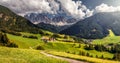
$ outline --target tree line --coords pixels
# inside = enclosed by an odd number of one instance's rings
[[[98,45],[88,44],[87,44],[83,47],[87,50],[94,50],[102,52],[104,51],[109,52],[114,54],[113,59],[115,60],[119,60],[120,62],[120,44],[115,44],[111,46]]]

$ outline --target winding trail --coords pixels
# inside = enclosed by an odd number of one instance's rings
[[[70,63],[87,63],[89,62],[85,62],[72,59],[61,57],[52,55],[44,52],[39,52],[42,54],[46,56],[55,58],[68,61]]]

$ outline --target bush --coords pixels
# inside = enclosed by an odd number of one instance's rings
[[[4,33],[7,33],[18,36],[21,36],[22,34],[18,32],[12,31],[5,29],[4,30],[2,29],[0,30]]]
[[[120,53],[115,53],[113,57],[114,60],[116,60],[120,61]]]
[[[17,32],[11,31],[7,32],[7,33],[18,36],[21,36],[22,34]]]
[[[37,48],[35,49],[40,50],[46,50],[41,46],[37,46]]]
[[[38,38],[37,36],[31,36],[33,35],[29,36],[29,38],[35,39],[39,39]]]
[[[94,45],[90,44],[88,44],[83,47],[87,50],[94,50],[94,48],[95,50]]]
[[[19,46],[14,43],[9,43],[5,46],[9,47],[13,47],[18,48],[18,47]]]
[[[39,34],[44,35],[44,32],[40,30],[39,33]]]
[[[54,38],[60,38],[62,37],[58,34],[55,33],[51,36]]]
[[[0,33],[0,43],[4,45],[8,43],[9,43],[9,39],[8,39],[6,34]]]
[[[10,47],[14,47],[18,48],[18,45],[15,44],[10,42],[9,39],[8,39],[6,34],[0,32],[0,45]]]
[[[23,34],[20,33],[11,31],[11,32],[8,33],[10,34],[18,36],[21,36]]]
[[[24,35],[23,37],[26,38],[37,39],[39,38],[36,36],[31,36],[33,35],[29,36]]]

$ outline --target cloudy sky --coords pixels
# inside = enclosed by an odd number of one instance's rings
[[[28,13],[47,13],[54,14],[61,13],[65,13],[70,16],[74,17],[78,19],[83,19],[87,17],[89,17],[95,14],[95,13],[104,12],[113,12],[120,11],[120,0],[0,0],[0,5],[1,5],[5,6],[9,8],[16,13],[22,16]]]

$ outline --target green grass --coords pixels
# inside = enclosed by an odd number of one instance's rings
[[[85,44],[81,44],[81,47],[79,48],[78,49],[79,43],[62,42],[60,41],[46,43],[42,42],[40,38],[41,38],[41,35],[37,34],[23,33],[21,34],[26,35],[34,35],[38,37],[38,39],[23,38],[22,36],[16,36],[9,34],[7,34],[8,38],[13,42],[17,44],[19,47],[20,48],[25,48],[29,49],[30,47],[34,48],[39,45],[41,45],[44,49],[45,47],[45,50],[63,52],[68,52],[68,51],[73,54],[79,54],[80,50],[81,51],[88,53],[94,57],[96,57],[97,54],[98,57],[102,57],[100,56],[104,55],[104,58],[113,58],[113,54],[112,54],[108,52],[100,52],[93,50],[85,50],[84,48]]]
[[[44,50],[49,50],[58,51],[65,52],[69,51],[71,53],[79,54],[80,51],[84,51],[84,52],[88,53],[94,57],[97,55],[99,56],[97,57],[102,57],[100,56],[104,55],[104,57],[108,58],[112,58],[113,56],[113,54],[106,52],[100,52],[93,50],[85,50],[84,48],[84,44],[81,44],[81,48],[75,48],[78,47],[79,43],[75,43],[75,46],[74,43],[62,42],[51,42],[46,44],[44,43],[40,40],[41,36],[37,34],[35,35],[38,36],[39,39],[36,39],[24,38],[21,36],[16,36],[8,34],[7,33],[8,38],[15,43],[18,44],[19,48],[25,48],[29,49],[30,47],[34,48],[38,45],[40,45],[46,49]],[[22,33],[25,35],[25,34],[28,35],[32,35],[28,33]]]
[[[104,44],[116,43],[120,43],[120,36],[115,36],[115,34],[111,31],[113,30],[109,30],[109,35],[106,37],[102,39],[99,39],[93,40],[92,44],[103,44],[106,45]]]
[[[120,63],[120,62],[116,61],[108,60],[102,59],[94,58],[83,56],[71,54],[63,52],[61,52],[49,51],[50,52],[46,51],[49,53],[54,55],[59,56],[70,58],[74,59],[79,60],[90,62],[97,63]]]
[[[41,39],[40,38],[41,36],[37,34],[35,35],[39,38],[37,39],[24,38],[21,36],[17,36],[9,34],[7,34],[8,37],[10,41],[16,43],[19,47],[20,48],[28,48],[33,47],[42,43]],[[31,35],[33,34],[24,33],[24,35]]]
[[[96,54],[98,57],[102,57],[100,56],[104,55],[104,58],[113,58],[113,54],[108,52],[99,52],[95,50],[85,50],[84,47],[86,45],[82,44],[81,45],[80,49],[79,47],[78,49],[79,43],[73,43],[59,42],[52,42],[54,43],[49,43],[42,45],[46,50],[52,51],[56,51],[60,52],[58,51],[63,52],[68,52],[69,50],[69,53],[76,54],[78,55],[80,52],[81,51],[86,52],[84,53],[88,53],[94,57],[96,57]],[[74,44],[75,44],[75,45],[74,46]]]
[[[45,56],[42,54],[40,54],[40,51],[31,49],[20,49],[14,48],[0,47],[0,63],[69,63],[66,61],[60,60],[53,58]]]

